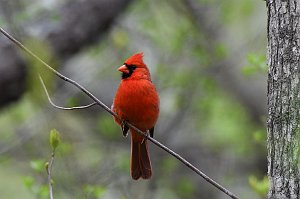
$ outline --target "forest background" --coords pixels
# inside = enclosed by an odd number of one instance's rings
[[[155,138],[186,158],[211,177],[243,198],[263,198],[267,192],[266,171],[266,78],[267,74],[266,57],[266,10],[264,1],[238,0],[219,1],[215,0],[168,0],[164,1],[96,0],[85,1],[81,0],[65,1],[51,0],[0,0],[0,25],[57,69],[86,87],[107,105],[111,105],[114,95],[120,81],[120,75],[117,69],[131,54],[142,51],[161,99],[161,113],[155,132]],[[150,143],[150,148],[154,173],[152,179],[147,181],[133,181],[129,174],[130,139],[124,139],[119,128],[113,121],[111,116],[98,107],[89,108],[85,110],[65,111],[54,109],[47,100],[38,78],[38,71],[42,74],[53,99],[58,105],[69,106],[87,104],[91,101],[77,89],[55,77],[40,64],[23,53],[1,34],[0,40],[0,198],[48,198],[47,177],[44,165],[50,158],[51,150],[48,139],[50,130],[55,127],[61,134],[62,142],[57,150],[53,174],[55,198],[173,198],[223,198],[227,197],[165,152]]]

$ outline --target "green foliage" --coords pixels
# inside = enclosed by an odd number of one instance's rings
[[[60,134],[56,129],[52,129],[50,132],[49,141],[53,151],[57,150],[56,149],[59,145],[61,141]]]
[[[176,189],[179,195],[183,198],[190,198],[192,196],[196,189],[195,184],[188,178],[185,177],[181,178],[178,182],[176,187],[178,188]]]
[[[130,163],[129,159],[130,155],[129,153],[119,152],[117,153],[119,153],[117,157],[117,165],[120,170],[121,171],[122,171],[127,174],[127,173],[129,174],[130,167]]]
[[[59,153],[62,154],[67,155],[65,154],[70,154],[71,153],[73,149],[72,150],[72,145],[70,143],[62,142],[61,142],[59,146],[60,146],[60,148]]]
[[[112,40],[114,45],[118,48],[125,48],[128,44],[129,42],[128,33],[122,29],[118,29],[114,31],[113,30],[112,36]]]
[[[242,73],[247,76],[249,76],[257,73],[261,73],[265,74],[267,72],[268,68],[267,64],[266,63],[266,59],[265,55],[259,55],[251,53],[247,55],[247,59],[248,63],[245,67],[242,68]]]
[[[222,150],[225,148],[230,151],[231,150],[242,155],[248,152],[251,147],[251,143],[249,140],[250,132],[252,132],[253,126],[248,125],[250,124],[249,119],[243,107],[217,88],[214,88],[215,92],[211,92],[201,97],[199,101],[195,101],[195,105],[201,114],[200,118],[196,118],[197,121],[202,121],[197,123],[202,130],[201,135],[203,140],[208,146],[213,148],[217,150]],[[209,80],[207,83],[207,87],[211,87]]]
[[[27,80],[28,90],[28,94],[32,101],[36,102],[37,103],[41,103],[45,98],[44,92],[38,78],[38,76],[40,73],[45,83],[48,90],[48,91],[52,89],[53,85],[48,84],[52,82],[53,78],[55,75],[51,72],[43,65],[37,60],[26,53],[23,55],[25,56],[29,66],[29,74]],[[33,39],[28,39],[24,41],[24,45],[33,52],[37,54],[40,58],[55,69],[56,67],[56,63],[53,57],[52,53],[48,44],[43,41],[38,40],[35,38]]]
[[[10,106],[3,110],[2,111],[0,117],[0,122],[1,130],[2,130],[7,127],[8,128],[17,124],[22,122],[32,116],[34,114],[33,113],[29,111],[32,110],[34,108],[34,104],[26,97],[28,96],[24,96],[24,97],[19,103],[15,103],[14,106]]]
[[[103,135],[107,138],[110,139],[116,139],[120,137],[121,133],[121,132],[118,127],[117,124],[115,124],[111,116],[107,115],[103,115],[98,119],[97,126],[97,130]]]
[[[26,188],[33,194],[38,198],[41,199],[47,199],[49,197],[48,194],[48,187],[49,186],[40,184],[31,176],[27,176],[23,178],[23,183]]]
[[[13,21],[13,25],[15,25],[21,27],[24,23],[28,23],[29,21],[33,21],[40,18],[41,16],[45,15],[54,22],[58,21],[60,18],[59,13],[58,15],[58,10],[52,9],[46,4],[42,1],[28,0],[30,1],[12,1],[11,6],[15,7],[15,9],[9,11],[13,12],[14,16]]]
[[[148,36],[159,48],[161,50],[176,54],[181,53],[184,48],[189,44],[194,44],[192,43],[196,41],[193,39],[196,35],[196,30],[192,22],[188,16],[183,12],[179,12],[166,1],[152,2],[154,1],[144,1],[136,7],[134,12],[139,12],[144,9],[148,10],[145,12],[136,19],[139,25],[135,28],[140,32]],[[153,6],[153,3],[158,5],[160,6]]]
[[[102,198],[102,197],[104,194],[106,190],[106,188],[101,186],[95,185],[86,185],[83,190],[86,197],[87,198],[93,198],[98,199]]]
[[[23,183],[26,188],[38,198],[44,199],[49,197],[48,185],[45,181],[41,181],[37,176],[36,178],[32,176],[27,176],[23,178]],[[51,168],[47,168],[49,167],[49,162],[44,163],[46,162],[43,160],[40,159],[36,160],[31,160],[30,163],[30,167],[34,170],[35,174],[37,174],[41,176],[43,176],[42,178],[43,180],[45,173]],[[49,135],[49,139],[50,145],[53,151],[54,152],[61,142],[60,135],[60,134],[56,129],[52,129]]]
[[[217,15],[202,20],[210,21],[216,18],[220,18],[220,25],[224,30],[221,35],[220,41],[212,42],[196,23],[181,1],[176,0],[160,1],[156,0],[150,1],[143,0],[134,2],[120,19],[119,23],[114,24],[111,31],[101,38],[101,42],[85,49],[89,52],[80,51],[76,56],[76,60],[83,54],[86,62],[96,62],[95,68],[102,68],[94,73],[100,76],[103,82],[111,77],[116,78],[116,69],[111,66],[117,66],[133,51],[145,50],[145,59],[149,64],[153,80],[158,87],[161,97],[167,93],[166,99],[162,99],[162,108],[158,126],[161,130],[172,121],[172,115],[182,111],[189,105],[183,119],[184,123],[175,127],[181,130],[186,138],[195,138],[194,147],[204,147],[208,150],[215,149],[222,152],[225,150],[223,158],[243,152],[241,156],[237,158],[237,162],[245,157],[245,151],[251,151],[251,157],[263,154],[263,152],[253,152],[253,142],[265,144],[265,132],[259,128],[253,126],[246,111],[236,98],[227,93],[213,80],[219,75],[211,73],[209,66],[231,55],[226,44],[232,41],[223,39],[229,34],[226,29],[228,25],[240,23],[252,25],[244,20],[255,10],[255,2],[248,0],[243,1],[235,0],[220,2],[216,0],[198,0],[200,7],[204,4],[212,14],[217,13]],[[129,171],[130,165],[129,157],[130,149],[120,144],[121,130],[114,122],[110,115],[104,114],[96,118],[94,114],[83,114],[79,111],[75,111],[62,117],[56,117],[66,113],[59,110],[59,114],[53,113],[43,121],[39,121],[39,126],[61,125],[57,128],[70,129],[63,137],[72,139],[69,143],[60,143],[58,152],[65,155],[63,163],[58,160],[54,171],[55,179],[61,186],[55,187],[55,195],[64,197],[57,198],[72,198],[79,195],[83,198],[103,198],[107,189],[100,184],[104,181],[109,187],[111,192],[126,195],[126,198],[132,198],[130,188],[147,182],[126,181],[125,192],[123,189],[125,176],[130,179]],[[48,147],[44,147],[41,141],[45,136],[35,132],[34,136],[25,143],[19,143],[19,139],[28,136],[20,124],[25,123],[26,119],[35,115],[38,110],[35,101],[41,101],[46,98],[37,78],[37,71],[41,72],[49,91],[53,90],[53,79],[50,72],[34,60],[28,57],[30,74],[28,78],[29,92],[23,99],[2,113],[0,120],[1,131],[0,136],[0,144],[17,145],[22,148],[34,173],[30,176],[24,178],[24,184],[36,198],[48,198],[47,193],[42,196],[47,190],[45,186],[46,182],[43,161],[37,158],[48,153]],[[181,198],[192,198],[199,185],[186,177],[182,178],[183,173],[179,171],[178,162],[172,157],[159,158],[163,161],[156,162],[153,157],[154,175],[160,177],[151,179],[150,189],[134,189],[135,193],[145,191],[145,196],[154,193],[154,198],[176,199]],[[264,65],[265,58],[255,54],[250,54],[243,73],[249,75],[265,72]],[[26,41],[27,46],[52,65],[51,50],[47,48],[48,45],[35,39]],[[6,175],[8,167],[2,168],[0,175],[2,182],[1,186],[11,183],[10,187],[14,187],[19,178],[17,171]],[[29,20],[35,17],[38,13],[36,4],[32,1],[31,12],[23,11],[17,14],[19,19],[28,24],[32,24]],[[125,175],[119,179],[110,179],[112,169]],[[54,12],[47,16],[52,23],[59,21],[59,15]],[[78,106],[78,98],[71,97],[66,106]],[[247,41],[237,30],[241,27],[231,28],[234,36]],[[112,168],[106,168],[102,162],[112,159],[115,164]],[[95,139],[94,127],[103,137]],[[54,139],[51,148],[57,148],[59,141]],[[5,198],[23,198],[24,190],[19,197],[2,197]],[[171,107],[166,114],[163,109],[167,106]],[[158,141],[161,134],[170,132],[157,132]],[[22,163],[12,165],[13,170]],[[245,179],[249,176],[242,175],[237,177]],[[18,172],[28,173],[27,168]],[[157,186],[157,182],[163,182],[162,186]],[[238,176],[231,175],[230,180]],[[83,63],[82,70],[87,70]],[[242,191],[249,191],[249,186]],[[86,181],[93,183],[88,186]],[[30,119],[30,124],[35,124]],[[107,171],[108,175],[102,176]],[[238,46],[232,45],[233,49]],[[19,153],[16,157],[23,155]]]
[[[216,45],[214,51],[216,52],[214,52],[216,60],[217,59],[221,59],[225,58],[228,54],[228,51],[225,45],[221,43],[220,43]]]
[[[165,157],[162,162],[161,164],[162,168],[162,173],[166,173],[171,174],[174,172],[178,165],[178,160],[177,160],[173,157]]]
[[[45,166],[44,168],[45,164],[45,161],[43,160],[37,159],[39,160],[34,160],[30,161],[30,167],[35,171],[40,173],[45,171]]]
[[[67,99],[66,106],[69,107],[74,107],[79,105],[79,99],[76,97],[71,97]]]
[[[27,176],[23,178],[23,182],[25,186],[25,187],[30,188],[34,185],[35,181],[35,179],[31,176]]]
[[[221,19],[226,23],[230,23],[239,22],[252,14],[255,9],[255,3],[254,1],[246,0],[242,1],[238,0],[227,0],[226,3],[222,3],[221,6],[221,15],[220,19]]]
[[[0,124],[1,128],[0,137],[0,144],[3,148],[5,146],[9,147],[13,141],[16,137],[15,128],[24,122],[29,118],[31,118],[34,114],[33,110],[35,109],[35,105],[29,99],[27,95],[25,95],[22,99],[8,107],[2,109],[0,116]]]
[[[166,187],[165,184],[160,187],[162,188],[158,190],[158,194],[160,197],[158,198],[165,199],[180,199],[183,197],[178,197],[178,196],[175,192],[175,191]]]
[[[261,144],[265,145],[266,139],[266,132],[263,130],[256,130],[255,132],[254,130],[253,137],[254,141],[260,144]]]
[[[254,192],[258,194],[262,199],[265,198],[268,192],[269,188],[270,184],[269,186],[269,181],[267,176],[266,176],[262,179],[260,180],[256,177],[251,175],[248,180],[249,184]]]

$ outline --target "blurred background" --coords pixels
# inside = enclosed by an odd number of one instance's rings
[[[266,15],[265,2],[260,0],[164,0],[139,0],[0,0],[0,25],[63,74],[77,81],[110,107],[116,90],[120,81],[120,73],[116,70],[131,54],[144,51],[144,60],[151,72],[153,81],[159,91],[161,102],[161,111],[155,134],[155,138],[184,157],[208,175],[244,199],[264,198],[268,186],[266,178],[266,85],[267,67],[265,63],[266,45]],[[38,79],[38,73],[42,74],[53,101],[60,106],[71,106],[88,104],[92,101],[73,86],[57,78],[36,61],[24,53],[2,35],[0,36],[0,198],[19,199],[48,198],[47,185],[47,175],[44,166],[51,156],[51,148],[49,144],[49,131],[55,127],[61,134],[62,142],[58,148],[53,169],[54,191],[54,198],[67,199],[75,198],[128,199],[136,198],[151,199],[178,199],[183,198],[200,199],[222,199],[228,197],[162,150],[150,143],[150,150],[154,173],[151,180],[132,181],[129,172],[130,138],[123,138],[121,131],[110,115],[97,106],[85,110],[65,111],[55,109],[49,103]]]

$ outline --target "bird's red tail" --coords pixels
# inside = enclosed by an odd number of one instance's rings
[[[152,170],[149,153],[148,148],[147,140],[146,139],[141,142],[137,142],[132,139],[131,140],[131,174],[132,178],[136,180],[140,178],[141,177],[144,179],[148,179],[150,178],[152,174]]]

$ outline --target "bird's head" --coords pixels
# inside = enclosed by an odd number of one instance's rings
[[[150,81],[150,74],[148,69],[146,65],[143,61],[143,54],[142,52],[133,55],[126,60],[122,66],[117,69],[121,72],[122,72],[122,79],[149,79]]]

